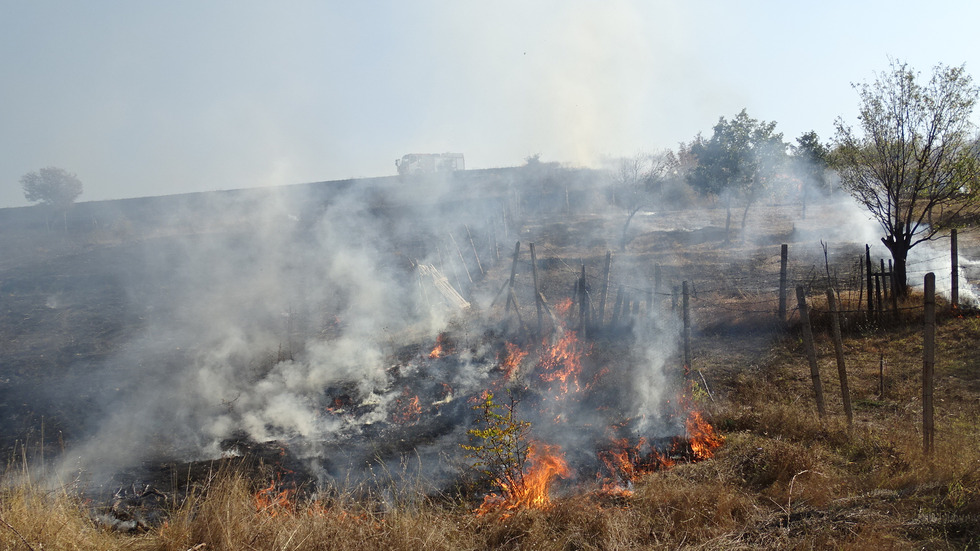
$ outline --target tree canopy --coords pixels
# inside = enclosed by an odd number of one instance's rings
[[[857,130],[837,119],[837,149],[834,156],[842,184],[881,226],[885,235],[881,240],[893,255],[896,289],[900,296],[906,295],[908,288],[906,264],[907,254],[912,247],[955,225],[963,212],[976,206],[978,165],[972,134],[973,126],[970,118],[977,100],[978,90],[963,67],[936,66],[928,82],[920,82],[918,73],[903,62],[892,60],[888,71],[877,76],[874,82],[853,85],[861,98]]]
[[[698,193],[722,197],[729,211],[729,225],[731,201],[736,198],[742,201],[745,209],[742,222],[743,230],[748,209],[772,184],[786,159],[786,147],[782,134],[775,131],[776,123],[756,120],[748,116],[744,108],[736,117],[729,121],[722,116],[714,127],[712,136],[707,140],[698,135],[690,146],[690,152],[697,160],[697,164],[688,174],[688,182]]]
[[[83,190],[83,185],[76,175],[56,167],[48,167],[23,175],[20,180],[25,197],[29,202],[45,204],[56,208],[60,210],[68,207],[80,196]]]
[[[56,211],[61,213],[64,219],[66,232],[67,232],[67,211],[83,191],[83,185],[76,175],[56,167],[48,167],[23,175],[20,180],[25,197],[29,202],[47,205]]]

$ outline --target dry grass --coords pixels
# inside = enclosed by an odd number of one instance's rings
[[[350,495],[258,509],[254,499],[255,483],[234,472],[222,473],[171,512],[166,523],[139,534],[119,534],[92,523],[80,501],[63,491],[48,492],[33,484],[17,484],[0,491],[0,545],[8,549],[128,549],[165,551],[268,549],[630,549],[663,548],[718,549],[798,548],[881,549],[956,549],[980,546],[980,430],[975,423],[980,409],[972,344],[980,340],[978,319],[950,317],[940,327],[942,354],[938,367],[937,454],[923,457],[918,431],[916,331],[907,329],[848,336],[845,343],[855,407],[855,424],[849,429],[840,411],[831,347],[824,339],[817,342],[830,415],[820,420],[811,402],[808,368],[794,336],[779,340],[743,370],[725,370],[720,362],[705,367],[709,378],[732,377],[716,388],[716,401],[702,404],[711,420],[728,438],[715,459],[647,475],[636,483],[632,496],[607,496],[586,485],[570,489],[545,510],[521,510],[509,516],[472,514],[475,504],[430,499],[408,491],[395,507]],[[886,393],[877,395],[881,354],[886,355]]]

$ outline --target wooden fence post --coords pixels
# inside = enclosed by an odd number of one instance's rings
[[[781,244],[780,263],[779,299],[778,310],[778,315],[780,323],[785,323],[786,319],[787,303],[787,272],[788,248],[787,244]]]
[[[504,312],[509,312],[511,299],[510,298],[514,293],[514,286],[517,268],[517,266],[520,248],[520,241],[517,241],[515,247],[513,258],[512,269],[508,289],[508,301]]]
[[[826,292],[827,296],[831,319],[832,335],[834,344],[843,404],[848,425],[850,427],[853,422],[853,416],[849,393],[846,369],[845,364],[839,316],[835,298],[835,294],[832,288],[828,288]]]
[[[685,279],[682,284],[683,327],[684,354],[685,372],[685,377],[693,370],[690,337],[689,293],[688,288],[688,283]]]
[[[604,311],[606,302],[608,287],[608,283],[611,260],[611,251],[607,251],[604,265],[600,295],[600,301],[598,315],[597,325],[601,327],[604,322]]]
[[[826,414],[824,398],[817,360],[814,342],[804,290],[802,286],[796,286],[796,292],[803,334],[804,344],[810,369],[814,393],[819,416],[824,418]]]
[[[537,314],[537,333],[539,337],[543,334],[543,315],[542,306],[540,298],[541,295],[538,280],[538,275],[534,243],[532,241],[529,245],[531,259],[536,308]]]
[[[462,253],[461,250],[452,233],[450,231],[449,235],[456,251],[460,261],[466,273],[468,279],[471,285],[473,283],[473,279]]]
[[[659,264],[654,264],[654,290],[653,288],[654,295],[654,309],[659,310],[661,298],[660,297],[662,276],[661,275],[661,268]]]
[[[935,344],[935,274],[931,272],[925,275],[924,319],[923,338],[922,396],[923,408],[923,452],[927,455],[932,455],[934,448],[934,378]]]
[[[479,254],[468,225],[464,225],[465,230],[480,272],[482,277],[486,274],[482,264]]]
[[[859,295],[857,303],[859,309],[863,303],[864,283],[864,258],[859,256]]]
[[[889,284],[891,291],[890,296],[894,319],[898,320],[898,295],[896,291],[897,287],[898,287],[895,272],[892,263],[892,259],[889,259],[888,266],[889,280]]]
[[[580,303],[579,322],[581,334],[583,339],[586,338],[587,328],[589,321],[589,297],[587,288],[586,271],[585,264],[582,264],[579,283]]]
[[[884,316],[885,307],[886,303],[889,299],[889,293],[890,275],[888,280],[885,275],[889,275],[885,268],[884,259],[880,258],[880,276],[883,300],[885,301],[880,304],[880,313]]]
[[[877,319],[880,324],[883,319],[882,312],[883,312],[882,289],[881,290],[882,285],[881,281],[883,274],[875,274],[874,282],[875,282],[876,309]]]
[[[874,314],[874,301],[872,267],[870,252],[870,245],[866,245],[866,260],[865,264],[867,269],[866,275],[868,294],[868,314],[869,318],[873,318]]]
[[[614,327],[618,324],[622,306],[624,298],[624,289],[622,285],[619,285],[617,291],[617,295],[610,323],[610,327]]]
[[[957,231],[955,228],[951,230],[951,297],[950,299],[952,308],[958,308],[958,298],[959,276],[958,258],[957,235]]]
[[[464,292],[456,262],[454,260],[450,250],[448,244],[445,244],[446,262],[451,270],[455,281],[457,290],[462,294]],[[442,254],[440,251],[440,260],[443,261]]]

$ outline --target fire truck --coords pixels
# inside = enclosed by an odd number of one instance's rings
[[[465,170],[464,157],[462,153],[444,153],[440,154],[406,154],[402,158],[395,161],[396,166],[399,174],[404,175],[423,174],[443,172],[450,172],[460,170]]]

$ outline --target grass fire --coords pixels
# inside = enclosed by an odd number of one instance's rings
[[[12,456],[0,492],[0,542],[8,549],[528,549],[970,547],[980,535],[977,343],[980,315],[965,301],[954,308],[941,293],[935,300],[934,450],[924,449],[922,363],[927,316],[925,287],[898,298],[876,249],[850,239],[848,202],[838,196],[810,197],[805,220],[791,202],[755,207],[766,222],[731,236],[726,206],[698,199],[623,215],[603,171],[547,165],[223,193],[201,206],[188,199],[183,212],[206,208],[212,215],[175,222],[146,215],[137,235],[105,233],[116,210],[94,203],[72,212],[105,222],[68,240],[42,231],[31,258],[0,261],[0,287],[7,305],[0,327],[7,365],[0,377],[0,412],[9,420],[3,442]],[[959,234],[963,256],[980,253],[973,230]],[[971,291],[976,268],[963,258],[961,289]],[[0,240],[18,235],[0,211]],[[628,243],[623,247],[623,217],[630,216]],[[170,203],[139,202],[146,213]],[[799,286],[801,303],[788,300]]]

